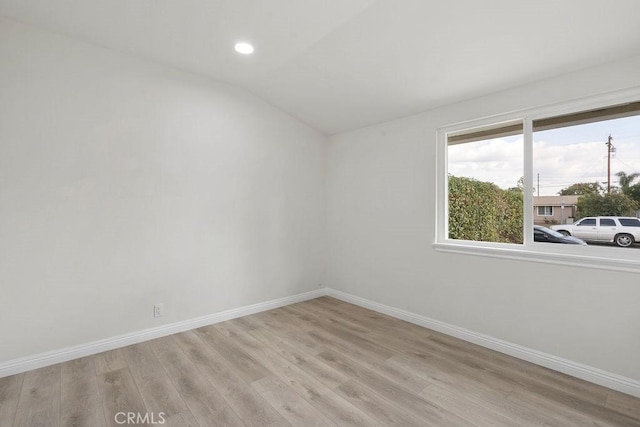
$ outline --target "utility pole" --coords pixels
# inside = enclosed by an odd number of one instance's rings
[[[539,198],[540,194],[539,194],[540,192],[540,175],[541,174],[537,173],[537,195]]]
[[[611,190],[611,152],[615,152],[615,148],[612,143],[612,137],[613,136],[609,135],[608,140],[605,144],[607,147],[608,158],[607,159],[607,176],[608,174],[607,183],[607,194],[610,194]]]

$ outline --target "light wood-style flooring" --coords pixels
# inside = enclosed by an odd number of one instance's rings
[[[137,425],[200,426],[383,426],[396,425],[433,426],[640,426],[640,399],[619,393],[420,327],[328,297],[324,297],[155,340],[0,379],[0,426],[119,426],[131,412]]]

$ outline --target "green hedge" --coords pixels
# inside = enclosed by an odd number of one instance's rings
[[[478,241],[517,243],[523,243],[523,196],[521,191],[515,190],[503,190],[492,183],[479,181],[471,178],[449,176],[449,238]]]

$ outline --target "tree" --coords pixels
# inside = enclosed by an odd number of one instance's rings
[[[619,182],[622,193],[626,195],[630,198],[634,200],[640,205],[640,184],[630,185],[636,178],[640,177],[640,173],[632,173],[627,175],[625,172],[621,171],[616,174],[619,178]]]
[[[630,188],[631,184],[636,178],[640,177],[640,173],[632,173],[628,175],[625,172],[621,171],[615,174],[619,177],[619,182],[620,188],[624,194],[625,192]]]
[[[577,202],[578,218],[593,216],[634,216],[635,212],[638,208],[638,203],[623,193],[614,193],[605,195],[595,194],[589,194],[581,196]]]
[[[503,190],[493,183],[480,181],[470,178],[449,176],[449,238],[478,241],[517,243],[523,243],[523,196],[521,191],[515,191]]]
[[[640,184],[635,184],[635,185],[628,187],[623,193],[638,203],[639,207],[640,205]]]
[[[575,195],[601,194],[602,194],[604,190],[602,186],[597,182],[592,183],[579,183],[573,184],[568,187],[561,190],[558,194],[562,196]]]

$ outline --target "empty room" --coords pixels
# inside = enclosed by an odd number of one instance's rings
[[[172,426],[640,426],[640,3],[636,0],[450,0],[0,0],[0,427],[161,425]]]

